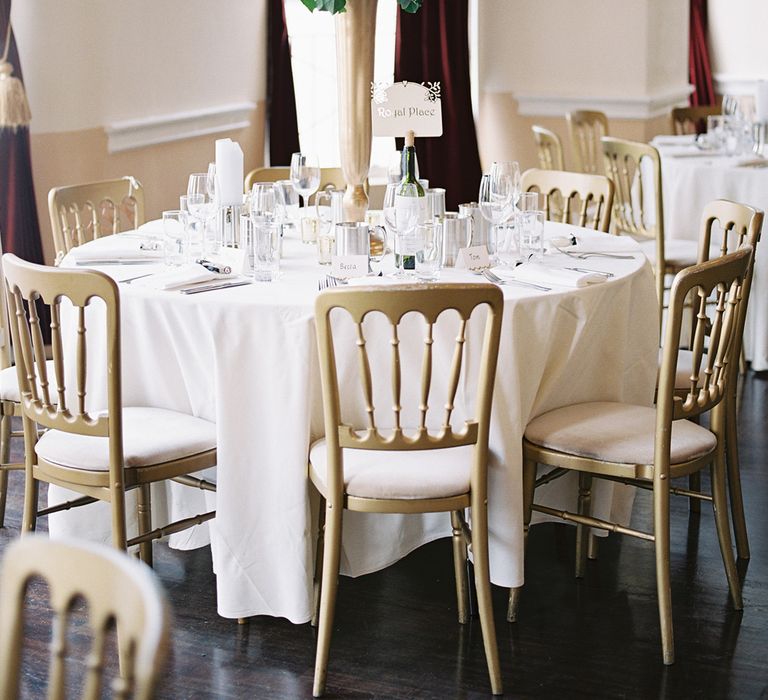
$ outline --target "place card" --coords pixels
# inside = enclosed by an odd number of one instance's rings
[[[459,249],[455,265],[456,268],[474,270],[485,269],[491,266],[487,249],[485,245],[478,245]]]
[[[369,271],[369,261],[367,255],[345,255],[341,256],[332,256],[331,276],[343,279],[367,276]]]
[[[245,249],[227,247],[221,246],[216,253],[207,256],[207,261],[222,269],[229,267],[233,274],[248,274],[249,270],[246,267],[246,262]]]
[[[441,82],[428,82],[420,83],[402,81],[392,84],[385,82],[371,82],[371,107],[373,135],[403,137],[408,130],[413,130],[417,137],[434,137],[441,136],[443,132],[441,104]]]

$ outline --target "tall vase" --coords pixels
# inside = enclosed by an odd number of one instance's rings
[[[339,140],[342,170],[347,185],[344,197],[344,214],[347,221],[363,221],[368,207],[368,198],[363,186],[369,171],[372,135],[370,85],[373,78],[375,33],[377,0],[347,0],[346,12],[337,14],[335,19],[339,128]]]

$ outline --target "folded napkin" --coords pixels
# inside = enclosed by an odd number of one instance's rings
[[[118,234],[94,240],[72,249],[69,254],[75,262],[85,263],[103,260],[145,260],[152,262],[163,258],[163,250],[151,242]]]
[[[537,263],[526,263],[512,270],[500,268],[493,271],[504,278],[545,285],[549,284],[575,288],[606,282],[606,277],[597,273],[590,273],[552,267]]]
[[[172,290],[200,283],[218,279],[226,279],[234,276],[212,272],[198,263],[189,263],[134,281],[131,286],[162,290]]]
[[[137,232],[144,234],[150,237],[160,237],[164,235],[163,220],[161,219],[148,221],[138,227]]]

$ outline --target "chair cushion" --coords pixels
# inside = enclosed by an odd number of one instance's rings
[[[127,407],[123,409],[123,437],[124,467],[129,468],[147,466],[204,452],[216,448],[216,424],[185,414],[159,408]],[[108,438],[78,435],[57,430],[48,430],[37,442],[35,450],[39,457],[49,462],[73,468],[102,471],[109,470]]]
[[[346,493],[351,496],[373,498],[414,499],[448,497],[467,493],[470,488],[470,476],[474,445],[430,450],[391,451],[352,449],[343,449],[344,479]],[[322,493],[326,493],[327,451],[325,438],[315,442],[310,449],[310,472],[312,480]]]
[[[525,437],[536,445],[574,455],[622,464],[638,464],[649,465],[653,463],[656,414],[655,408],[619,403],[594,402],[573,405],[551,411],[532,420],[526,428]],[[671,464],[678,464],[710,453],[716,447],[716,437],[708,430],[685,419],[673,422],[671,446]]]
[[[17,376],[17,371],[15,365],[7,368],[0,370],[0,400],[19,403],[21,399]],[[57,403],[56,389],[57,385],[55,378],[55,373],[53,361],[49,360],[46,363],[49,386],[50,397],[53,403]]]
[[[696,241],[677,239],[666,239],[664,242],[664,252],[667,265],[678,267],[686,267],[696,264],[698,257],[698,244]],[[652,264],[655,264],[656,244],[655,240],[644,240],[639,243],[641,249]],[[719,257],[719,249],[714,249],[713,257]]]

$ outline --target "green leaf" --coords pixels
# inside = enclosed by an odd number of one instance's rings
[[[420,9],[422,4],[422,0],[398,0],[399,3],[402,10],[409,13],[416,13]]]
[[[315,10],[317,6],[316,4],[316,0],[301,0],[301,1],[310,11],[311,12]]]

